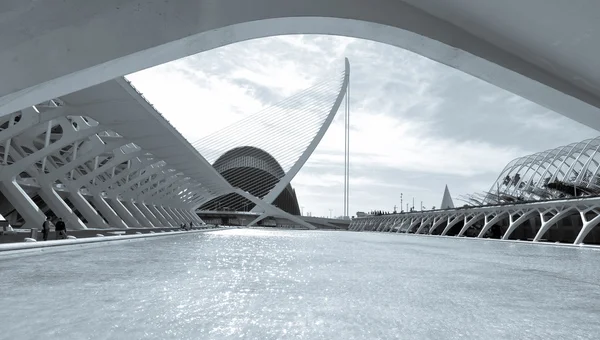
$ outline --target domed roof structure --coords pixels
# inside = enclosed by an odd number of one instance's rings
[[[233,148],[226,152],[214,162],[213,167],[234,187],[239,188],[261,199],[265,197],[286,174],[280,165],[270,154],[259,148],[248,146]],[[236,194],[232,193],[214,199],[203,205],[200,210],[216,210],[249,211],[254,207],[254,203]],[[293,215],[300,215],[300,209],[294,189],[289,183],[274,201],[274,205]]]

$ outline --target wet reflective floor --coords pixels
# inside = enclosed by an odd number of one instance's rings
[[[374,233],[241,229],[169,237],[125,244],[0,260],[0,339],[598,339],[600,335],[600,251],[596,250],[458,239],[448,239]]]

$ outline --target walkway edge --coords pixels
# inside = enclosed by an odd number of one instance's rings
[[[539,246],[556,247],[560,247],[582,249],[590,249],[600,251],[600,245],[588,244],[557,243],[547,242],[538,242],[518,240],[508,240],[489,238],[467,237],[465,236],[461,237],[453,236],[431,235],[427,234],[399,233],[373,232],[369,231],[366,233],[385,234],[389,234],[402,235],[412,237],[435,238],[449,239],[456,240],[462,240],[483,241],[500,242],[518,244],[530,244]]]
[[[100,237],[93,237],[77,239],[56,240],[50,241],[28,242],[24,242],[0,244],[0,259],[16,255],[49,252],[76,249],[91,245],[102,245],[129,242],[159,237],[176,236],[203,233],[213,231],[226,230],[230,228],[215,228],[211,229],[184,231],[163,232],[131,235],[119,235]]]

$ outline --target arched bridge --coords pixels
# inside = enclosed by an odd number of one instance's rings
[[[351,224],[349,230],[358,231],[390,232],[465,237],[529,240],[535,242],[545,241],[564,242],[578,244],[589,243],[600,244],[600,228],[596,228],[600,222],[600,197],[575,199],[531,202],[527,203],[494,205],[441,210],[425,211],[386,215],[355,218]]]

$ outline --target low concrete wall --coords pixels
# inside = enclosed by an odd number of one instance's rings
[[[491,238],[465,237],[448,236],[436,235],[422,234],[406,233],[398,233],[374,232],[368,231],[369,233],[382,234],[392,234],[402,236],[416,237],[431,238],[439,238],[455,240],[471,240],[477,242],[486,241],[499,242],[536,245],[543,246],[563,247],[578,248],[586,248],[595,250],[600,251],[600,245],[592,244],[574,244],[570,243],[550,242],[537,242],[518,240],[506,240]]]
[[[227,229],[228,228],[217,228],[213,229],[209,229],[185,231],[158,232],[141,234],[108,236],[100,237],[91,237],[76,239],[57,240],[37,242],[24,242],[0,244],[0,259],[10,257],[31,254],[36,254],[60,251],[71,250],[77,248],[123,243],[143,240],[160,237],[180,236]],[[105,234],[100,231],[96,231],[96,233]]]
[[[105,236],[109,236],[111,232],[123,232],[127,235],[134,235],[140,232],[144,234],[148,233],[152,231],[156,233],[163,231],[169,232],[170,231],[180,231],[180,228],[170,227],[161,227],[157,228],[139,228],[117,229],[96,229],[74,230],[67,230],[68,235],[73,236],[79,239],[82,238],[96,237],[96,234],[104,234]],[[25,230],[15,229],[15,233],[7,233],[0,236],[0,244],[18,242],[22,242],[30,236],[30,232]],[[48,240],[56,240],[56,235],[55,231],[51,231],[48,236]],[[39,241],[43,241],[42,232],[38,229],[36,240]]]

